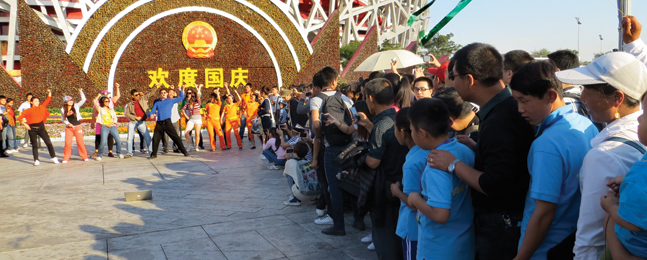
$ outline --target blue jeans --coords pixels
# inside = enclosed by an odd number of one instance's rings
[[[329,214],[334,223],[333,228],[336,230],[345,230],[344,219],[344,213],[343,194],[340,185],[340,180],[336,176],[342,169],[336,164],[334,162],[335,157],[345,149],[345,147],[330,146],[325,148],[324,157],[324,162],[323,166],[325,170],[326,178],[328,182],[328,189],[331,199],[331,204],[329,208]]]
[[[9,125],[2,129],[2,146],[3,150],[9,150],[16,149],[15,136],[15,127],[13,126],[9,126]]]
[[[244,134],[246,126],[246,117],[243,113],[243,115],[241,115],[241,119],[239,133],[239,134],[241,138],[245,135]]]
[[[265,150],[264,149],[263,154],[267,159],[269,162],[274,164],[278,166],[285,166],[287,160],[285,159],[278,159],[276,154],[269,150]]]
[[[135,135],[135,129],[137,129],[143,136],[146,143],[146,147],[147,147],[149,151],[152,150],[151,145],[151,138],[148,130],[144,121],[138,121],[134,122],[129,122],[128,125],[128,131],[127,154],[133,155],[133,142]]]
[[[99,148],[99,156],[97,157],[102,157],[104,149],[107,143],[107,141],[109,134],[111,134],[115,140],[117,146],[116,153],[117,155],[121,154],[121,144],[120,140],[119,133],[116,126],[113,126],[109,128],[104,125],[101,125],[101,140]]]

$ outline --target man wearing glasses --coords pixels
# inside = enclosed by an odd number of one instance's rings
[[[432,97],[433,89],[432,91],[433,82],[429,77],[423,76],[424,77],[419,77],[413,81],[413,90],[416,100],[419,100],[425,98],[430,98]]]
[[[129,158],[133,156],[133,142],[135,134],[135,128],[143,136],[148,150],[151,150],[151,138],[148,130],[146,126],[145,121],[147,118],[146,112],[148,111],[148,100],[153,97],[157,89],[155,88],[145,95],[141,92],[139,92],[135,89],[131,89],[131,102],[128,103],[125,115],[130,121],[128,125],[127,153],[125,158]]]

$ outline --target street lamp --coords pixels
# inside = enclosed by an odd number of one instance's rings
[[[581,22],[579,17],[575,17],[576,21],[577,19],[578,27],[578,60],[580,60],[580,28]]]

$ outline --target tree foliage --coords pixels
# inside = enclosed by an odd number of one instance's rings
[[[379,46],[379,51],[392,50],[397,50],[404,49],[397,43],[392,43],[388,41],[390,40],[384,40],[380,47]]]
[[[427,49],[427,53],[433,54],[436,58],[440,58],[443,54],[452,54],[458,50],[463,46],[454,42],[454,41],[450,39],[454,36],[453,33],[448,33],[450,34],[442,35],[438,34],[434,36],[424,45],[421,46],[426,49]]]
[[[538,57],[547,57],[548,54],[553,53],[545,48],[543,48],[537,51],[532,52],[532,56],[537,58]]]
[[[594,58],[592,59],[596,59],[604,55],[612,52],[613,51],[610,51],[606,52],[602,52],[596,53],[594,54]]]
[[[345,68],[348,63],[357,50],[359,46],[362,43],[359,41],[351,41],[349,44],[340,48],[340,57],[342,65]]]

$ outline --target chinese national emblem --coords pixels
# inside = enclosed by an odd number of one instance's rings
[[[217,43],[217,36],[213,27],[208,23],[201,21],[194,21],[185,27],[182,38],[184,46],[187,50],[187,55],[191,58],[210,58],[214,56],[214,50]]]

